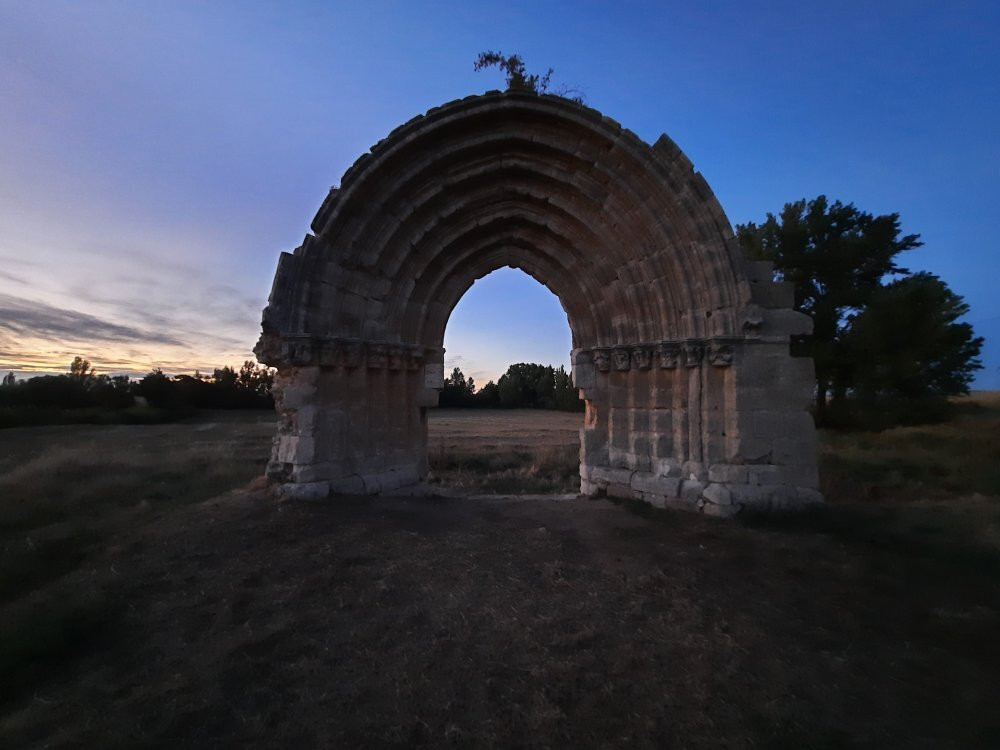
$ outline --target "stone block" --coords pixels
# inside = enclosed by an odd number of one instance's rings
[[[432,408],[438,406],[440,393],[439,390],[428,388],[418,388],[416,398],[416,407]]]
[[[317,389],[320,372],[320,367],[298,367],[276,376],[276,386],[280,403],[282,409],[296,409],[313,404],[317,398]]]
[[[652,471],[664,477],[682,477],[682,471],[681,462],[674,458],[669,457],[657,458],[652,461]]]
[[[633,434],[630,441],[630,449],[632,453],[638,456],[648,456],[650,452],[650,443],[648,438],[644,435]]]
[[[283,499],[312,501],[323,500],[329,497],[331,490],[329,482],[296,482],[279,485],[278,492],[279,497]]]
[[[698,480],[684,479],[681,484],[679,497],[683,500],[693,503],[701,499],[702,493],[706,487]]]
[[[747,482],[751,485],[764,485],[781,484],[782,474],[781,468],[770,464],[761,464],[759,465],[749,465],[747,468],[748,475]]]
[[[443,388],[444,384],[444,368],[443,364],[431,363],[424,364],[424,387],[428,389],[434,389],[439,390]]]
[[[798,500],[805,505],[815,504],[824,502],[824,498],[821,492],[811,487],[796,487],[796,492],[798,496]]]
[[[651,472],[637,472],[631,476],[631,485],[633,489],[646,493],[651,493],[664,496],[675,497],[679,495],[681,482],[680,478],[660,476]]]
[[[365,494],[365,482],[359,474],[329,481],[330,492],[333,494],[348,495],[360,495]]]
[[[697,504],[700,499],[694,499],[682,497],[670,497],[665,499],[665,508],[673,510],[682,510],[688,512],[697,511]]]
[[[597,371],[595,366],[591,363],[584,363],[576,362],[573,367],[572,372],[572,381],[574,386],[578,389],[592,389],[596,387],[597,381]]]
[[[747,479],[748,471],[746,466],[729,464],[711,464],[708,469],[708,478],[709,482],[731,483],[747,483]]]
[[[638,455],[633,453],[629,455],[627,464],[630,469],[634,471],[647,472],[651,471],[652,459],[647,455]]]
[[[599,485],[607,486],[613,484],[630,487],[633,471],[623,468],[599,467],[594,467],[591,472],[591,481]]]
[[[807,335],[811,333],[813,326],[812,319],[808,316],[789,308],[790,309],[768,309],[764,311],[764,321],[762,333],[767,336],[790,336]]]
[[[722,505],[711,503],[706,503],[701,509],[704,514],[710,516],[724,518],[729,518],[740,512],[740,506],[734,505]]]
[[[608,388],[609,394],[609,404],[612,408],[617,409],[625,410],[629,407],[631,398],[631,391],[627,385],[623,383],[615,383]]]
[[[345,461],[326,461],[312,464],[291,464],[290,481],[302,482],[306,483],[333,479],[345,475]]]
[[[625,484],[612,483],[607,485],[606,490],[606,494],[610,497],[622,499],[633,499],[634,495],[629,485]]]
[[[790,282],[757,281],[751,283],[751,292],[753,301],[762,308],[792,308],[794,304],[794,284]]]
[[[276,440],[274,447],[273,457],[276,462],[281,463],[295,463],[299,438],[293,435],[280,435]]]
[[[746,266],[749,279],[753,282],[764,283],[771,283],[774,275],[774,262],[767,260],[747,260]]]
[[[707,471],[703,463],[694,461],[686,461],[682,464],[681,471],[682,476],[686,478],[703,482],[707,481]]]
[[[668,432],[655,435],[652,440],[652,451],[654,456],[663,457],[672,455],[673,451],[673,438],[672,434]]]
[[[668,497],[663,495],[656,494],[656,493],[647,492],[643,494],[643,500],[647,502],[654,507],[662,509],[667,506]]]
[[[769,510],[784,510],[800,506],[798,500],[798,494],[794,487],[790,487],[786,485],[761,485],[760,489],[764,494],[766,498],[763,508]]]
[[[718,505],[732,505],[732,496],[730,490],[725,485],[717,483],[711,483],[702,491],[702,496],[707,502]]]
[[[738,505],[755,508],[765,508],[769,500],[769,496],[760,486],[745,484],[733,484],[728,486],[731,494],[732,502]]]
[[[394,488],[399,485],[394,480],[394,474],[390,471],[377,471],[370,474],[363,474],[362,478],[364,482],[366,494],[375,495]]]

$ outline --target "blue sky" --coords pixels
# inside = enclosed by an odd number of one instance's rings
[[[788,201],[824,194],[874,213],[899,212],[905,233],[919,233],[926,245],[903,256],[903,265],[939,275],[972,306],[968,319],[987,340],[978,387],[1000,388],[1000,255],[994,230],[1000,178],[1000,2],[503,2],[85,2],[0,2],[0,370],[45,370],[85,353],[101,371],[205,370],[249,358],[279,252],[296,247],[329,188],[358,156],[403,121],[444,101],[503,86],[497,71],[474,73],[471,61],[486,48],[522,54],[531,70],[555,69],[554,82],[583,90],[586,101],[651,142],[663,131],[672,137],[706,177],[733,224],[762,219]],[[569,333],[559,302],[535,282],[514,272],[500,272],[477,283],[452,314],[446,338],[449,360],[483,383],[514,361],[568,363]]]

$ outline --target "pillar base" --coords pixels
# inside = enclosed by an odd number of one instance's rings
[[[729,517],[746,510],[774,511],[796,509],[823,502],[823,495],[814,488],[790,484],[754,483],[745,479],[741,481],[711,481],[717,479],[749,477],[752,481],[752,469],[765,470],[764,474],[777,477],[785,467],[769,466],[741,467],[737,466],[713,467],[699,476],[692,474],[685,478],[678,476],[665,476],[622,468],[584,466],[581,470],[581,494],[592,497],[606,497],[640,500],[656,507],[691,511],[719,517]]]

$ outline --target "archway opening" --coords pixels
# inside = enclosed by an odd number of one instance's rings
[[[576,494],[579,490],[579,434],[585,406],[571,380],[572,338],[567,314],[556,294],[525,272],[507,265],[475,281],[453,308],[444,332],[444,383],[438,408],[428,411],[428,441],[431,476],[442,492],[465,494]]]
[[[788,337],[809,333],[809,318],[794,311],[791,285],[774,283],[770,264],[745,259],[720,205],[679,148],[666,135],[649,145],[605,115],[564,99],[521,92],[493,93],[452,101],[400,126],[358,159],[326,197],[300,247],[281,255],[256,351],[259,361],[278,367],[275,388],[279,427],[267,472],[288,496],[310,498],[359,493],[422,492],[429,472],[427,412],[437,406],[446,373],[443,348],[446,323],[473,280],[507,264],[518,267],[547,284],[563,303],[572,334],[573,383],[588,402],[580,439],[580,491],[729,516],[745,506],[781,507],[818,500],[815,433],[807,407],[811,400],[812,362],[789,357]]]

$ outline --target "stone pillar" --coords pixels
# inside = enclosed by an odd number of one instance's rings
[[[816,434],[808,408],[812,378],[812,360],[789,357],[787,340],[718,338],[663,342],[573,351],[573,379],[586,403],[585,425],[581,431],[581,493],[638,499],[660,507],[683,508],[721,516],[733,515],[744,508],[780,509],[820,500],[816,462]]]
[[[443,351],[393,343],[306,339],[280,342],[283,356],[269,358],[298,363],[279,366],[273,390],[279,422],[266,475],[282,484],[282,495],[306,499],[320,499],[332,494],[371,494],[416,490],[428,473],[426,407],[436,406],[441,382]]]

